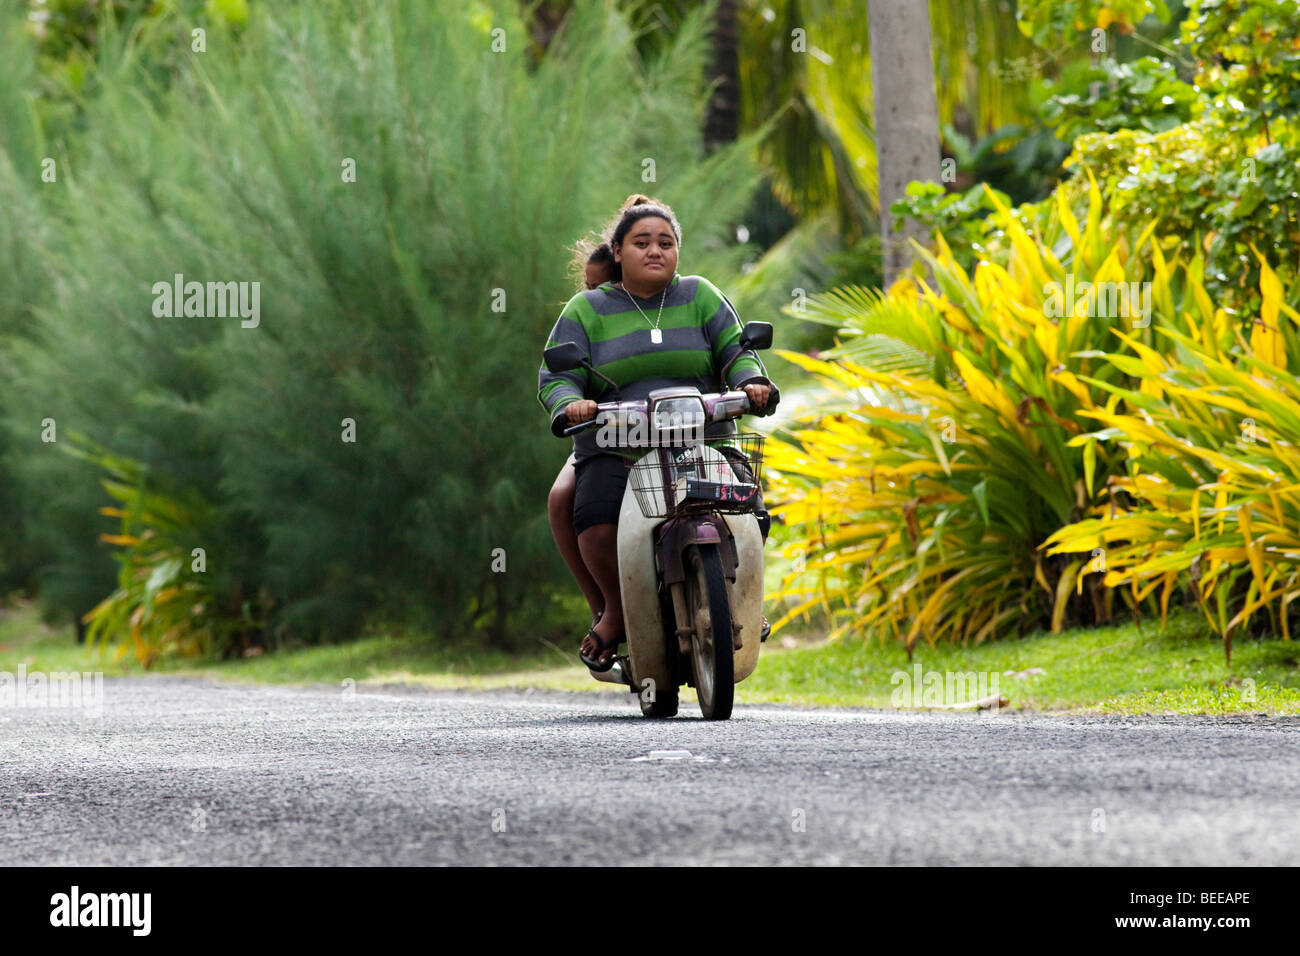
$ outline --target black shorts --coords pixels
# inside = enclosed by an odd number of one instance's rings
[[[600,454],[577,463],[574,506],[574,534],[580,534],[589,527],[599,524],[617,524],[630,469],[635,460],[609,454]],[[754,482],[753,474],[743,456],[735,449],[725,447],[720,450],[732,463],[733,470],[742,481]],[[760,511],[763,507],[761,492],[756,506]],[[766,540],[766,528],[762,533]]]
[[[634,462],[616,455],[599,454],[576,463],[576,474],[574,508],[574,529],[576,534],[580,534],[589,527],[599,524],[617,524],[630,467]]]

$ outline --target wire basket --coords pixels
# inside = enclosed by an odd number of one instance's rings
[[[764,436],[756,433],[743,433],[737,435],[682,447],[666,447],[655,449],[643,460],[636,463],[630,471],[629,480],[643,515],[648,518],[669,518],[689,513],[708,512],[740,514],[762,510],[761,480]]]

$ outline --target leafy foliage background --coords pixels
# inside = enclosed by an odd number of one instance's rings
[[[0,270],[5,387],[2,439],[6,509],[27,515],[8,564],[9,583],[35,581],[48,604],[83,614],[114,588],[98,507],[108,503],[93,465],[38,440],[43,418],[141,465],[141,481],[166,494],[191,491],[212,504],[214,518],[203,531],[213,589],[228,598],[270,590],[272,632],[308,638],[342,638],[372,621],[418,626],[442,637],[479,633],[489,643],[527,639],[564,619],[548,594],[569,589],[546,524],[545,495],[569,448],[549,435],[534,394],[544,336],[572,290],[565,275],[572,242],[604,223],[632,191],[647,191],[674,205],[685,227],[681,271],[707,274],[723,285],[744,252],[730,231],[758,181],[745,140],[704,160],[698,136],[707,22],[697,13],[654,60],[642,60],[624,16],[604,5],[582,6],[540,62],[527,55],[527,35],[514,3],[468,5],[447,0],[324,0],[308,4],[257,4],[243,23],[207,20],[207,52],[191,54],[186,20],[162,15],[98,38],[96,89],[62,143],[48,143],[22,83],[5,84],[0,183],[3,254],[16,267]],[[231,319],[155,318],[151,287],[179,273],[188,280],[261,282],[261,325],[250,330]],[[34,54],[11,30],[1,59],[10,75],[31,77]],[[49,149],[58,163],[58,184],[40,183],[39,155]],[[494,548],[506,549],[507,573],[490,573]],[[356,420],[356,444],[341,442],[342,419]],[[643,157],[655,160],[657,181],[642,181]],[[494,28],[505,30],[506,53],[491,51]],[[356,183],[341,178],[344,159],[356,160]],[[494,289],[504,290],[506,310],[493,312]]]

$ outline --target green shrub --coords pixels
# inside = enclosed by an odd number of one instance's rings
[[[226,574],[223,601],[267,587],[276,601],[273,631],[341,638],[370,620],[427,625],[444,637],[482,632],[490,641],[530,640],[557,620],[550,594],[573,588],[550,540],[545,494],[569,448],[550,435],[534,395],[544,335],[570,294],[566,267],[572,242],[605,222],[629,192],[646,190],[673,204],[685,227],[681,271],[706,273],[724,286],[741,253],[728,233],[758,179],[743,142],[703,160],[696,121],[704,105],[698,77],[708,53],[707,10],[693,16],[657,61],[641,62],[625,20],[601,5],[580,5],[544,60],[530,61],[526,29],[513,2],[467,6],[448,0],[326,0],[300,5],[256,4],[237,40],[218,23],[208,29],[206,54],[185,53],[170,85],[146,88],[129,39],[101,53],[100,89],[86,105],[84,132],[73,138],[43,260],[58,288],[40,302],[31,340],[13,344],[20,399],[6,412],[13,423],[48,416],[146,469],[161,486],[195,494],[216,509],[208,555]],[[102,503],[102,492],[81,461],[31,452],[18,460],[60,571],[93,563],[111,578],[111,565],[84,526]],[[188,280],[260,282],[261,324],[243,328],[239,318],[159,318],[153,312],[153,285],[180,273]],[[84,612],[84,597],[61,577],[47,596]],[[496,548],[504,549],[505,574],[491,572]],[[654,159],[657,180],[643,181],[644,159]],[[492,51],[495,28],[504,30],[505,52]]]

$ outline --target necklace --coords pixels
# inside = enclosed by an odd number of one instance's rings
[[[665,285],[661,297],[661,301],[658,313],[655,321],[651,327],[651,340],[652,344],[661,344],[663,340],[662,333],[659,327],[668,286],[669,285]],[[624,286],[623,290],[633,304],[646,320],[648,324],[650,321],[648,317],[625,287]]]

